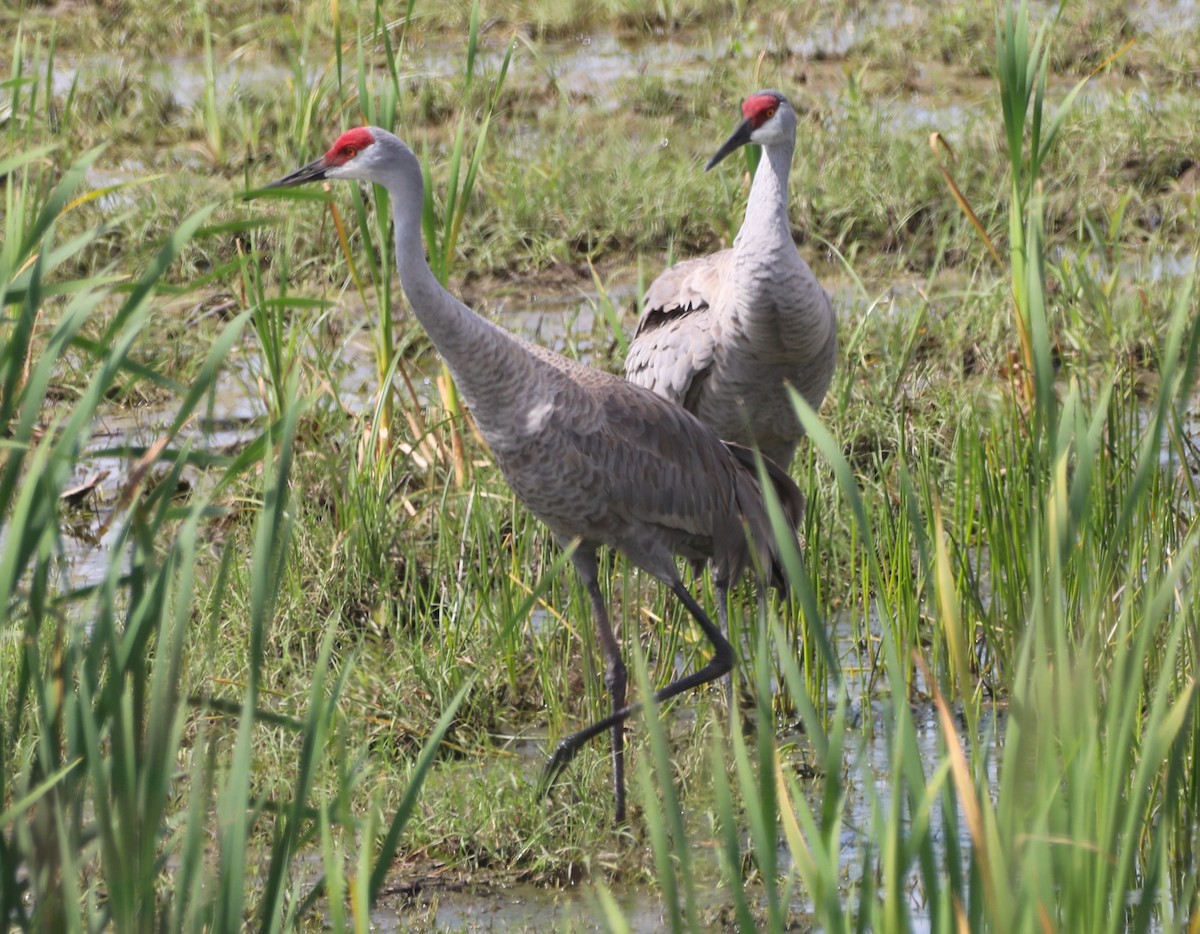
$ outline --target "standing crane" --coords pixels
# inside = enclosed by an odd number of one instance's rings
[[[383,185],[392,200],[397,270],[410,307],[447,364],[493,456],[516,496],[549,528],[564,547],[577,543],[570,557],[584,583],[604,660],[611,715],[559,741],[543,775],[543,789],[549,787],[588,739],[611,730],[616,821],[625,820],[624,721],[639,708],[626,703],[627,672],[600,588],[597,553],[602,544],[623,551],[632,563],[667,584],[697,622],[712,645],[713,655],[703,667],[670,683],[654,695],[661,702],[727,674],[734,664],[731,645],[681,581],[674,556],[712,563],[721,626],[727,628],[728,587],[751,565],[769,582],[783,585],[779,547],[770,527],[753,452],[725,442],[687,411],[643,388],[522,339],[478,315],[440,285],[426,262],[421,236],[423,181],[419,161],[402,141],[383,129],[368,126],[348,130],[323,156],[269,186],[289,187],[325,179],[358,179]],[[801,492],[782,470],[771,463],[765,471],[790,522],[798,524],[802,507]]]
[[[793,244],[788,213],[788,176],[795,146],[797,119],[794,109],[779,91],[761,90],[746,98],[742,105],[743,120],[710,160],[706,172],[744,144],[759,143],[763,151],[750,191],[744,222],[731,248],[673,265],[658,276],[647,291],[644,310],[626,358],[625,377],[688,409],[724,439],[757,449],[786,470],[804,433],[785,387],[791,384],[815,411],[819,407],[831,382],[837,350],[836,318],[830,299]]]

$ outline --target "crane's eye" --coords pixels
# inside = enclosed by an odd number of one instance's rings
[[[775,115],[776,111],[776,107],[770,107],[765,113],[766,119],[770,119]]]
[[[357,156],[358,152],[358,149],[352,146],[346,147],[343,151],[344,157],[347,159],[351,159]]]

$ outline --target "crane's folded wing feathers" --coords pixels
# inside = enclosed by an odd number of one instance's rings
[[[733,254],[732,249],[726,249],[713,254],[684,261],[669,267],[652,282],[646,293],[643,313],[635,333],[635,339],[671,321],[714,305]]]
[[[679,407],[667,403],[649,392],[616,391],[608,395],[597,420],[590,426],[580,425],[574,439],[579,453],[596,471],[610,479],[609,506],[637,518],[696,534],[711,533],[711,517],[714,511],[728,511],[732,495],[731,464],[715,434]]]
[[[725,443],[688,413],[648,391],[629,392],[628,384],[617,384],[584,419],[576,420],[568,431],[575,482],[588,491],[589,504],[596,515],[595,522],[615,537],[627,534],[644,541],[646,549],[663,542],[666,532],[674,553],[693,558],[713,557],[719,570],[736,578],[749,557],[743,543],[748,528],[760,565],[780,584],[778,553],[759,486],[755,455],[746,449]],[[766,471],[794,531],[803,513],[803,495],[783,469],[767,460]],[[621,545],[634,557],[647,560],[636,542],[626,538]]]
[[[626,359],[625,374],[628,379],[680,404],[685,404],[694,382],[703,377],[711,367],[714,352],[719,343],[719,316],[714,313],[722,299],[720,289],[732,256],[732,250],[724,250],[712,255],[686,261],[669,268],[656,278],[647,291],[645,307]]]

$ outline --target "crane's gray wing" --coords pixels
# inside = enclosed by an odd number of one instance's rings
[[[577,433],[575,443],[594,468],[607,477],[608,507],[632,520],[703,536],[711,535],[713,514],[728,514],[732,510],[733,476],[736,469],[717,436],[689,413],[651,393],[619,383],[605,396],[599,421]]]
[[[757,455],[747,448],[718,440],[717,435],[684,410],[650,393],[615,392],[605,408],[608,419],[604,430],[583,443],[591,456],[607,461],[606,472],[613,482],[607,491],[613,512],[631,517],[631,528],[640,529],[643,542],[668,543],[674,553],[692,559],[713,559],[715,572],[733,582],[751,562],[752,550],[767,582],[787,592],[788,584],[779,543],[769,521],[757,470]],[[763,458],[766,475],[781,505],[796,549],[804,508],[804,495],[786,471],[768,458]],[[628,543],[624,547],[634,561],[639,561],[639,549]]]
[[[528,344],[528,358],[542,368],[530,382],[539,388],[536,398],[524,400],[524,417],[509,430],[484,436],[510,484],[526,504],[563,538],[578,537],[614,545],[625,534],[644,525],[655,527],[673,549],[682,535],[711,536],[714,514],[732,514],[731,476],[743,471],[713,431],[688,412],[651,391],[538,346]]]
[[[688,408],[689,398],[708,374],[719,339],[722,306],[730,279],[732,251],[727,249],[711,255],[682,262],[665,270],[647,290],[644,310],[627,355],[625,369],[626,379]]]
[[[673,572],[672,553],[692,559],[713,559],[717,571],[733,581],[752,560],[747,528],[763,568],[778,566],[776,546],[772,538],[755,471],[744,464],[751,452],[726,446],[713,431],[684,410],[650,392],[611,377],[611,382],[588,395],[591,406],[572,406],[574,417],[565,430],[567,456],[559,466],[569,466],[575,491],[586,491],[585,500],[576,504],[575,518],[587,517],[574,534],[622,548],[634,563],[665,577]],[[791,519],[797,520],[796,503],[803,498],[782,470],[771,463],[767,468]]]

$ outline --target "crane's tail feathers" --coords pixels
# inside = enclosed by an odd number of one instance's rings
[[[742,465],[753,480],[757,496],[756,508],[753,515],[746,515],[751,537],[756,543],[764,576],[768,573],[771,585],[786,593],[790,589],[779,542],[772,533],[766,509],[766,500],[759,482],[759,464],[761,463],[790,528],[796,549],[800,552],[799,533],[805,510],[805,499],[802,492],[786,471],[774,461],[760,453],[731,442],[723,442],[731,454]]]
[[[803,493],[784,468],[768,457],[743,446],[732,442],[723,442],[738,461],[746,467],[757,477],[757,459],[761,459],[781,506],[793,529],[798,531],[803,519],[806,504]]]

